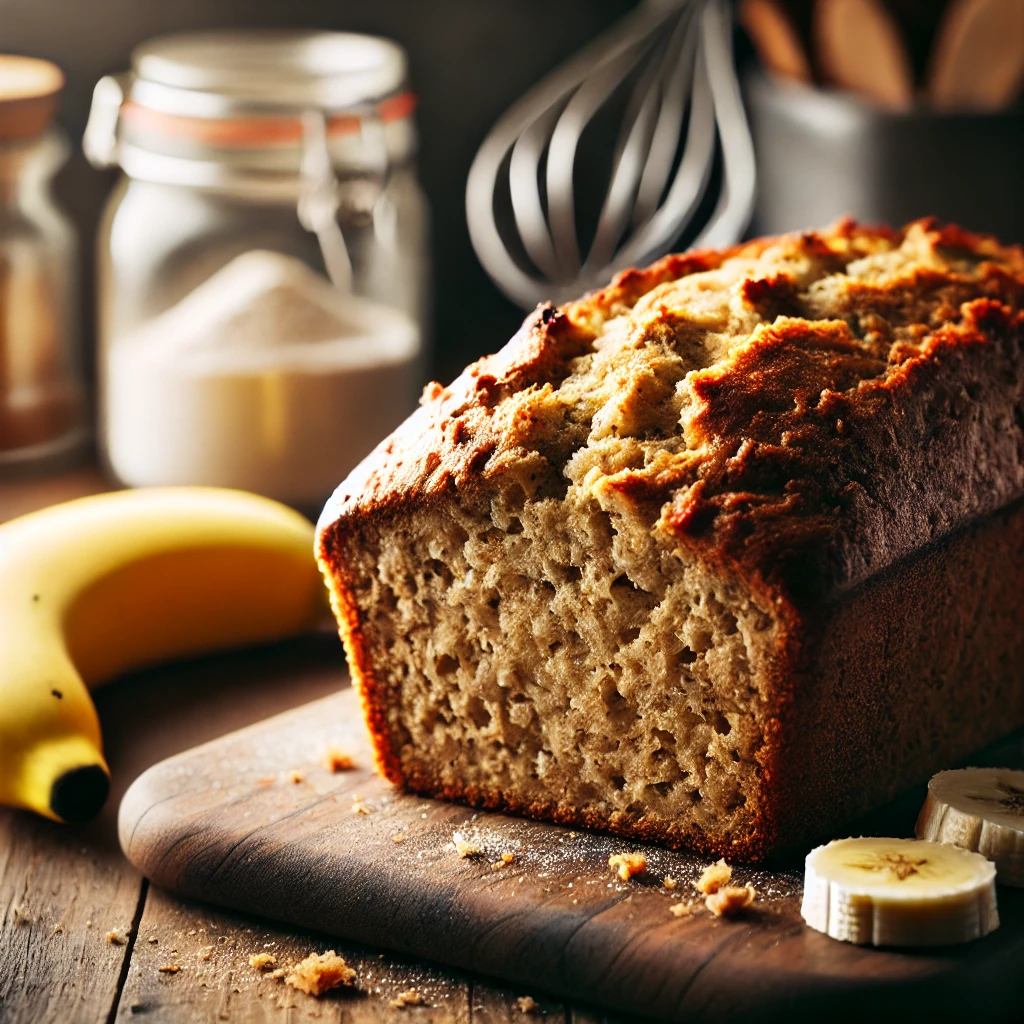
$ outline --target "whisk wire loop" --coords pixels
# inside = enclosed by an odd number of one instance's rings
[[[617,270],[658,257],[690,229],[699,244],[718,245],[738,240],[750,218],[754,187],[753,151],[732,63],[729,0],[648,0],[622,22],[535,86],[499,119],[481,146],[467,180],[466,207],[471,239],[484,268],[506,295],[526,309],[547,298],[560,301],[603,283]],[[631,90],[612,156],[610,176],[590,246],[580,246],[574,185],[581,139],[602,108],[632,80]],[[702,228],[696,222],[711,183],[720,179],[717,201]],[[514,239],[500,228],[496,207],[508,194]],[[720,157],[721,175],[712,175],[717,153]]]

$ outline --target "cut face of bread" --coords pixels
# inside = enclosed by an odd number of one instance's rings
[[[1024,565],[1024,515],[975,526],[1024,494],[1024,403],[1021,302],[1024,260],[1020,252],[929,222],[898,233],[866,231],[847,223],[827,234],[767,240],[731,251],[669,258],[563,310],[541,309],[503,351],[471,367],[450,388],[428,387],[421,409],[343,483],[320,519],[318,550],[384,773],[417,791],[747,859],[816,835],[830,821],[865,808],[1024,719],[1024,684],[1006,659],[1024,653],[1024,598],[1016,575]],[[962,584],[984,620],[968,628],[933,582],[945,565],[992,563],[987,577]],[[929,614],[959,639],[941,657],[975,664],[938,703],[951,709],[949,722],[935,721],[937,695],[947,684]],[[900,614],[889,599],[916,600],[921,628],[890,631],[885,664],[878,672],[879,620]],[[1005,705],[958,727],[954,714],[982,689],[1006,695]],[[982,656],[980,644],[1001,649],[1001,660]]]
[[[766,683],[764,664],[771,656],[776,629],[769,610],[757,607],[736,583],[719,579],[657,547],[649,531],[574,493],[544,495],[546,483],[527,474],[492,493],[487,508],[450,499],[365,538],[352,573],[368,583],[365,592],[367,654],[396,711],[387,724],[403,776],[417,788],[514,806],[559,818],[628,823],[642,830],[649,819],[678,840],[707,828],[736,830],[758,803],[757,753],[764,743]]]

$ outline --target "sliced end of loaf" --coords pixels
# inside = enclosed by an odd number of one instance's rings
[[[594,499],[560,487],[537,463],[532,474],[526,466],[489,492],[440,500],[339,538],[350,613],[349,649],[387,775],[415,790],[725,854],[751,856],[764,846],[769,828],[760,788],[768,715],[768,667],[777,643],[776,621],[739,584],[713,575],[658,545],[647,523],[601,509]]]

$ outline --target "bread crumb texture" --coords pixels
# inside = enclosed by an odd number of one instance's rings
[[[716,917],[737,915],[751,906],[756,898],[756,890],[750,885],[742,887],[724,886],[705,898],[705,905]]]
[[[411,988],[400,993],[394,998],[390,1000],[389,1004],[392,1008],[401,1009],[410,1006],[418,1006],[423,1004],[424,1000],[421,994],[415,988]]]
[[[337,747],[329,747],[325,753],[323,759],[324,766],[332,773],[337,773],[351,771],[355,769],[356,765],[352,757]]]
[[[532,1014],[540,1011],[540,1005],[532,996],[523,996],[516,999],[516,1005],[519,1012],[526,1014]]]
[[[128,941],[128,930],[122,930],[114,929],[107,933],[106,938],[111,944],[118,945],[126,945]]]
[[[609,857],[608,864],[621,880],[627,881],[633,877],[645,873],[647,869],[647,862],[646,855],[641,852],[631,852],[623,854],[614,854]]]
[[[319,996],[332,989],[340,987],[353,987],[358,973],[347,964],[345,960],[332,949],[320,954],[312,953],[292,968],[285,978],[287,984],[298,990],[314,996]]]
[[[420,409],[351,474],[327,503],[317,547],[383,772],[417,792],[687,846],[735,860],[760,855],[845,808],[825,790],[841,791],[848,804],[874,799],[840,762],[816,764],[821,806],[813,806],[799,737],[807,704],[854,685],[821,679],[804,662],[818,610],[963,525],[1024,495],[1024,252],[931,220],[901,230],[866,229],[847,221],[825,230],[668,257],[644,270],[627,271],[603,290],[560,308],[540,307],[503,350],[470,366],[450,385],[425,389]],[[897,763],[898,749],[927,748],[932,724],[942,716],[943,687],[934,686],[936,706],[914,709],[905,728],[921,730],[904,745],[893,744],[893,764],[878,774],[896,785],[921,766]]]
[[[705,867],[695,884],[697,891],[705,895],[716,893],[723,886],[728,884],[732,877],[732,869],[723,858],[717,862]]]
[[[677,917],[683,917],[690,916],[693,912],[693,906],[684,902],[679,902],[671,905],[669,908],[670,913]]]
[[[249,957],[249,965],[254,968],[261,971],[267,970],[276,965],[277,960],[274,955],[267,953],[259,953]]]
[[[174,974],[180,972],[181,968],[179,965],[175,965],[165,965],[158,968],[159,973]]]
[[[669,890],[673,890],[677,888],[679,882],[674,877],[666,875],[663,879],[662,886]]]

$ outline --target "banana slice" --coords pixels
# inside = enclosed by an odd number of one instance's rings
[[[995,863],[998,881],[1002,884],[1024,887],[1024,772],[1001,768],[970,768],[940,772],[929,781],[927,797],[918,819],[916,833],[919,838],[949,844],[979,853]]]
[[[843,941],[880,946],[924,946],[960,943],[983,936],[998,927],[994,866],[981,855],[955,847],[919,840],[863,838],[851,838],[831,842],[812,851],[806,858],[802,916],[811,927]]]

